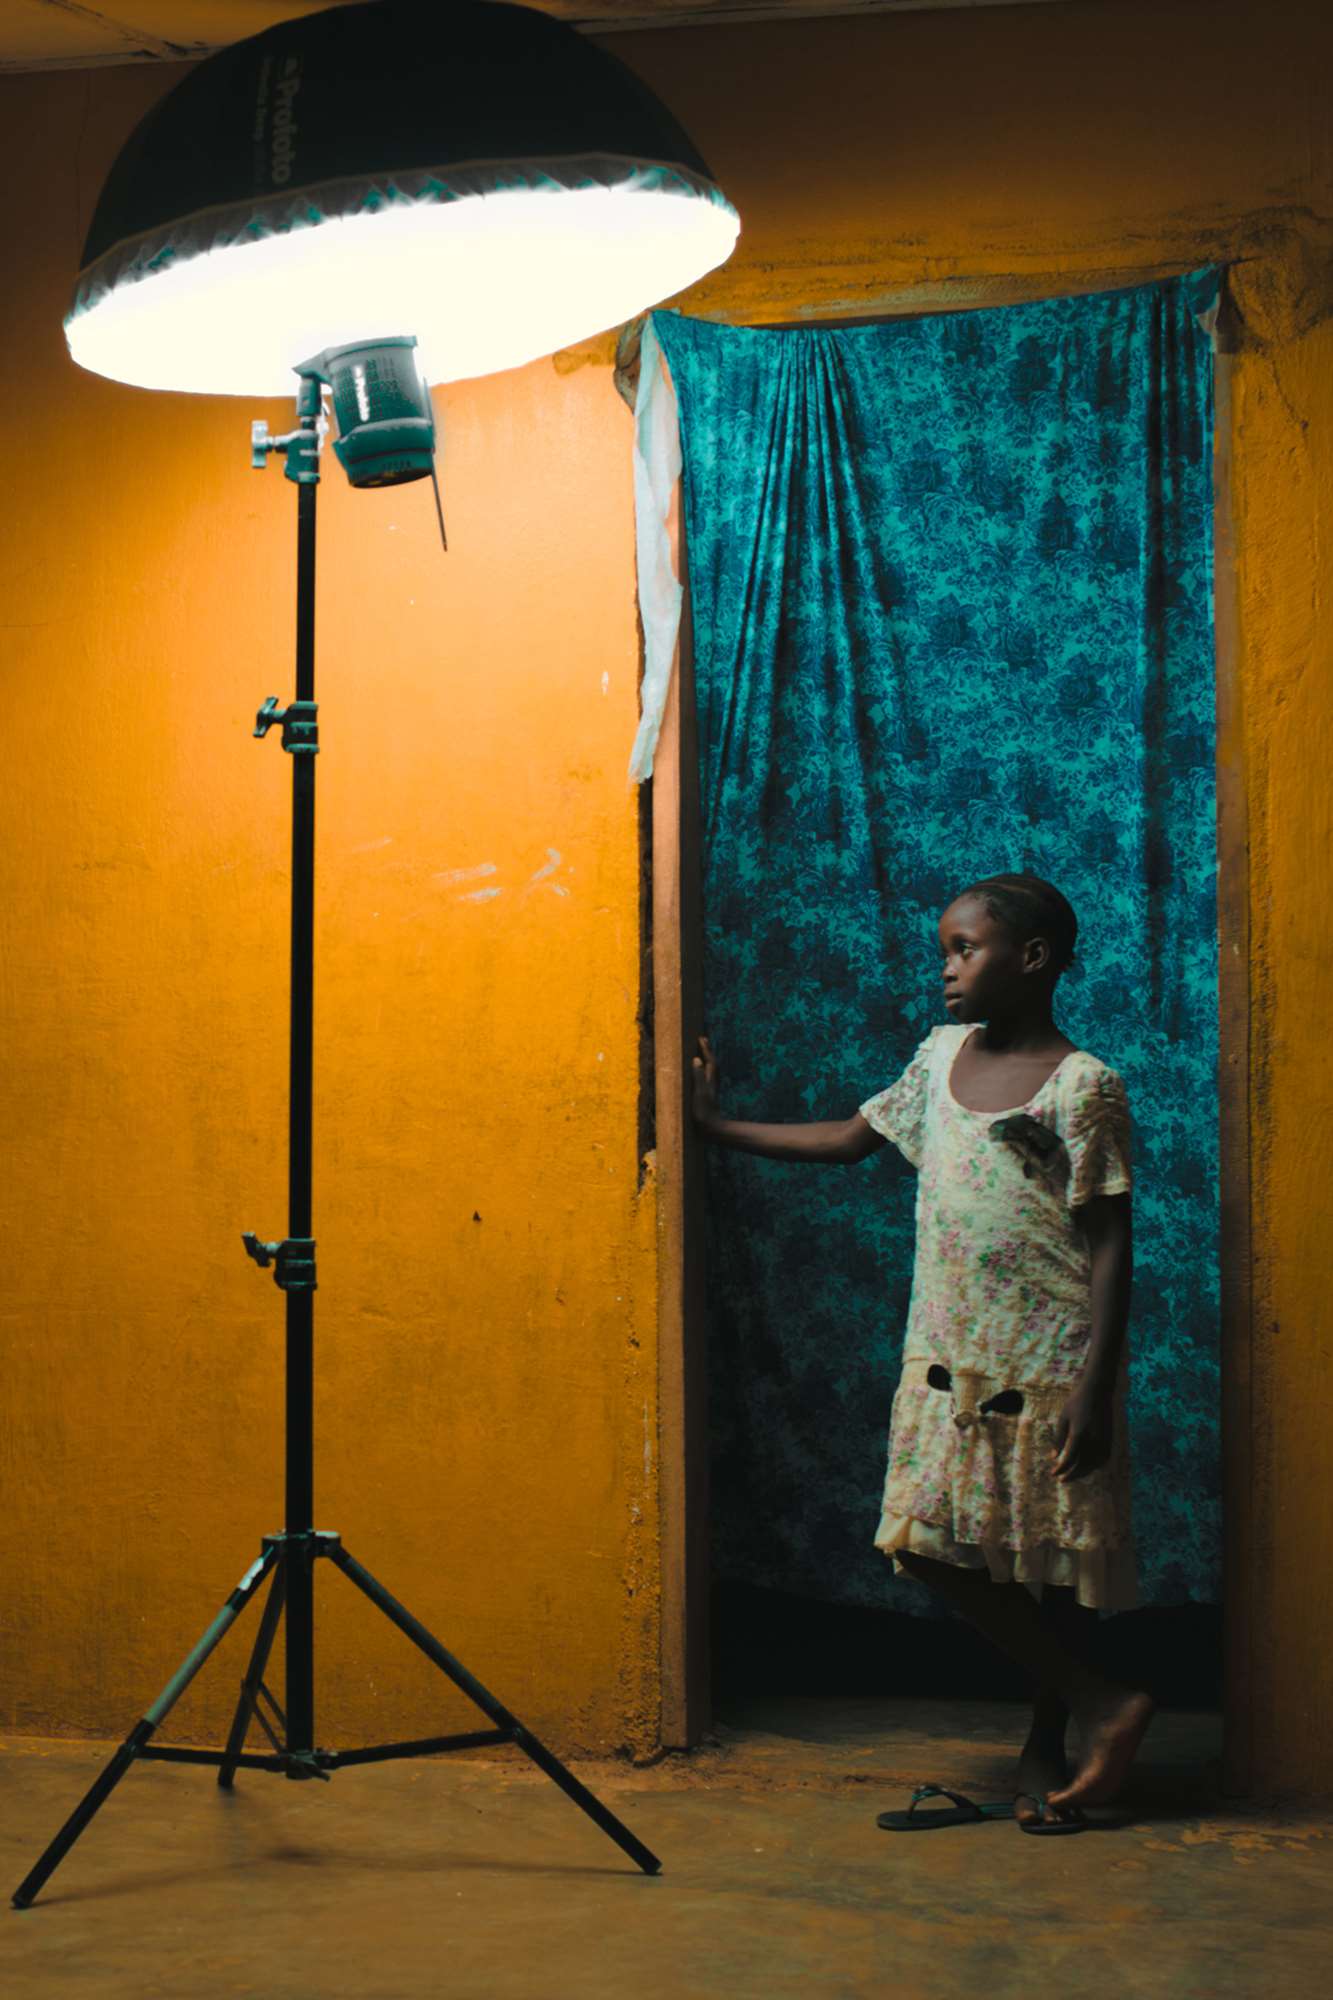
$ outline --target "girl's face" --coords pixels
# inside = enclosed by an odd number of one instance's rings
[[[1044,940],[1033,940],[1023,946],[1016,943],[980,900],[963,898],[948,906],[938,924],[946,1007],[950,1021],[985,1022],[993,1011],[1011,1009],[1024,974],[1039,970],[1049,959],[1049,949]]]

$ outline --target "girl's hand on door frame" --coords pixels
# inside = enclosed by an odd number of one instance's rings
[[[719,1114],[718,1098],[720,1075],[718,1065],[707,1038],[701,1035],[698,1039],[698,1051],[692,1059],[692,1108],[695,1121],[704,1126],[714,1122]]]

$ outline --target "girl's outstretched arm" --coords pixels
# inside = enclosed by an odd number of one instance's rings
[[[779,1160],[831,1164],[849,1164],[861,1161],[887,1143],[858,1112],[845,1121],[828,1121],[797,1124],[764,1124],[723,1118],[718,1107],[718,1065],[706,1037],[700,1037],[692,1067],[694,1119],[703,1135],[731,1148]]]

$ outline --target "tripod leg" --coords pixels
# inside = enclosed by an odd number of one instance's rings
[[[662,1863],[621,1821],[573,1776],[571,1772],[474,1678],[457,1660],[340,1545],[327,1550],[330,1557],[350,1579],[477,1707],[510,1735],[512,1741],[647,1874],[657,1874]]]
[[[242,1751],[282,1611],[285,1594],[285,1569],[280,1565],[275,1571],[226,1747],[217,1782],[224,1789],[232,1789],[238,1759]]]
[[[17,1908],[26,1908],[99,1809],[208,1658],[280,1556],[280,1546],[275,1544],[253,1565],[229,1597],[221,1612],[116,1753],[11,1898]]]

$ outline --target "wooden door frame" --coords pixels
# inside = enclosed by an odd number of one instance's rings
[[[702,1030],[702,898],[697,737],[688,574],[677,498],[669,523],[673,562],[684,589],[680,636],[651,777],[652,953],[657,1178],[659,1471],[661,1602],[660,1622],[661,1740],[665,1748],[692,1748],[711,1727],[709,1468],[703,1244],[703,1164],[689,1109],[694,1036]]]
[[[658,1208],[658,1313],[661,1565],[661,1739],[664,1747],[687,1748],[699,1743],[711,1723],[709,1612],[710,1576],[702,1164],[687,1108],[693,1038],[702,1023],[702,903],[697,739],[687,562],[677,505],[671,521],[673,556],[685,590],[680,642],[651,779],[652,963]],[[1223,336],[1215,356],[1214,513],[1220,1196],[1220,1416],[1222,1452],[1224,1789],[1237,1797],[1252,1791],[1254,1579],[1257,1457],[1252,1434],[1249,847],[1232,502],[1232,359]]]
[[[1251,1077],[1250,902],[1247,768],[1242,693],[1233,501],[1233,362],[1223,314],[1214,375],[1214,595],[1216,686],[1216,797],[1218,872],[1220,1290],[1220,1401],[1223,1532],[1223,1788],[1229,1794],[1248,1797],[1253,1791],[1254,1630],[1258,1453],[1254,1450],[1253,1405]]]

